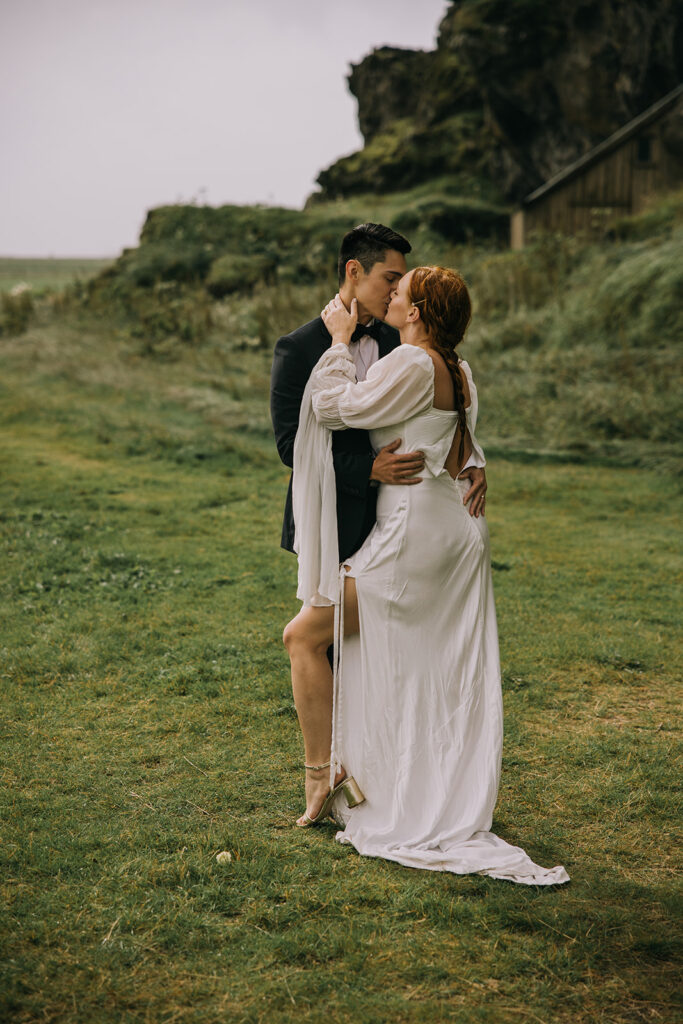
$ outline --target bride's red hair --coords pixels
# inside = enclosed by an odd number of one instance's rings
[[[459,361],[456,349],[463,337],[471,319],[471,301],[465,281],[458,272],[438,266],[422,266],[416,268],[410,277],[409,298],[419,309],[421,319],[430,336],[430,341],[446,363],[454,381],[456,404],[460,434],[460,461],[463,455],[466,427],[465,402],[461,375],[458,367]]]

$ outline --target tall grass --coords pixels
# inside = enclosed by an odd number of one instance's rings
[[[484,412],[489,444],[510,450],[514,448],[562,452],[584,458],[609,458],[636,465],[664,461],[673,466],[680,458],[681,408],[679,387],[683,324],[683,194],[662,204],[670,214],[665,223],[651,211],[630,221],[632,239],[590,245],[571,239],[545,237],[521,253],[463,254],[476,303],[473,325],[463,353],[470,354],[486,394]],[[641,238],[640,222],[658,225],[649,238]]]

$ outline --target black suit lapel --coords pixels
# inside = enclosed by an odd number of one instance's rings
[[[311,362],[311,370],[326,350],[330,347],[331,341],[331,336],[327,330],[321,318],[318,318],[317,324],[318,330],[311,339],[309,350]]]
[[[383,323],[381,326],[381,333],[378,342],[378,357],[381,358],[386,355],[400,344],[400,336],[397,330]]]

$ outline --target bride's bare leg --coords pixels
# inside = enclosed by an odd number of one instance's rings
[[[283,639],[290,658],[293,695],[305,746],[305,763],[309,765],[322,765],[329,761],[331,745],[332,709],[332,673],[327,657],[327,649],[333,643],[334,621],[334,609],[330,607],[306,607],[285,628]],[[329,770],[306,773],[306,810],[309,817],[316,817],[329,790]],[[345,636],[359,631],[358,610],[355,579],[347,577],[345,581],[345,602],[344,606]],[[344,776],[340,772],[337,782]]]

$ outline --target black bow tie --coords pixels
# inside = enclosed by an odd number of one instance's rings
[[[381,322],[377,320],[373,320],[369,324],[365,325],[358,324],[355,329],[350,339],[352,343],[357,342],[364,336],[369,335],[378,341],[380,340],[381,330]]]

